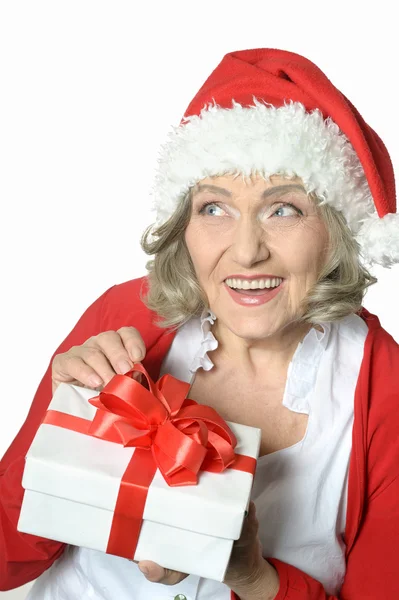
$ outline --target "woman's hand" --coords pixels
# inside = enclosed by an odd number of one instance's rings
[[[275,570],[262,556],[262,549],[258,534],[258,522],[256,517],[255,504],[251,502],[249,508],[248,515],[244,522],[243,530],[239,539],[234,543],[231,557],[224,581],[224,583],[238,595],[241,600],[270,600],[274,599],[279,589],[279,579]],[[174,586],[189,575],[175,571],[166,569],[151,561],[138,561],[138,566],[149,581]]]
[[[141,362],[147,353],[144,342],[136,327],[123,327],[115,331],[107,331],[91,337],[79,346],[74,346],[64,353],[56,355],[52,362],[52,390],[53,394],[61,382],[72,384],[95,389],[104,386],[116,373],[123,374],[132,368],[134,362]],[[140,381],[141,373],[135,373],[134,377]]]
[[[224,581],[226,585],[238,595],[241,600],[273,600],[279,591],[279,578],[274,567],[263,558],[261,542],[258,536],[259,524],[256,515],[255,503],[250,502],[248,515],[244,522],[244,526],[240,538],[234,543],[231,557]]]

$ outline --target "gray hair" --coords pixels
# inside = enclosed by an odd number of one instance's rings
[[[192,203],[192,188],[182,200],[174,213],[167,221],[156,229],[153,224],[147,227],[141,237],[140,245],[147,255],[154,255],[154,259],[147,261],[146,265],[149,287],[147,295],[140,297],[144,304],[161,318],[156,323],[159,327],[177,329],[194,316],[200,316],[204,308],[209,308],[208,300],[197,279],[194,267],[185,240],[185,231],[191,217]],[[342,213],[324,201],[321,201],[311,192],[308,196],[313,200],[327,228],[329,235],[329,244],[330,254],[315,283],[309,290],[300,304],[298,322],[304,322],[316,325],[323,322],[333,322],[359,311],[367,288],[378,281],[360,262],[360,246],[354,238]],[[150,235],[154,241],[148,240]]]

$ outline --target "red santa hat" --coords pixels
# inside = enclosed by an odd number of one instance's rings
[[[393,168],[388,152],[382,141],[350,102],[311,61],[295,53],[276,49],[261,48],[228,53],[207,79],[188,107],[179,125],[173,128],[165,144],[161,146],[152,192],[157,225],[161,225],[171,216],[190,187],[205,177],[231,173],[248,175],[258,172],[266,178],[274,174],[301,177],[307,190],[342,211],[352,232],[360,244],[364,262],[370,265],[375,263],[388,267],[399,262],[399,216],[396,212],[395,184]]]

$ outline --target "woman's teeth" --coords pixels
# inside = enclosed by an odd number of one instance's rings
[[[271,278],[255,280],[242,280],[231,278],[233,279],[229,278],[224,281],[229,287],[238,290],[250,290],[248,291],[257,290],[262,290],[276,287],[282,283],[283,279],[281,278]]]

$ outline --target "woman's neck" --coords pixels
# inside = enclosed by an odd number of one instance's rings
[[[215,366],[229,364],[231,368],[235,365],[240,374],[253,379],[260,375],[263,379],[267,373],[276,374],[286,371],[299,344],[313,326],[307,323],[297,324],[286,328],[277,334],[260,339],[245,339],[238,336],[226,327],[218,318],[211,328],[213,334],[218,341],[218,347],[211,353],[211,359]],[[322,326],[315,326],[318,330],[323,331]]]

